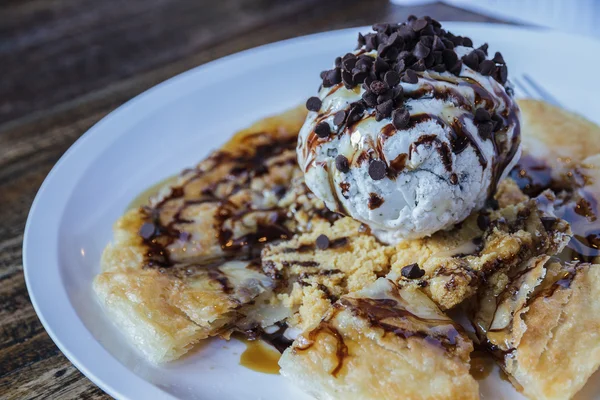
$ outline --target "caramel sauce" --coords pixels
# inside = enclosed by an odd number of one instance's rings
[[[157,194],[162,187],[175,183],[179,175],[175,175],[166,178],[154,184],[135,197],[129,204],[127,207],[127,210],[135,209],[144,206],[148,206],[150,198]]]
[[[278,364],[281,354],[273,347],[261,340],[249,340],[245,339],[241,341],[246,345],[246,350],[241,354],[239,364],[244,367],[254,371],[269,374],[279,374],[280,368]]]
[[[470,373],[473,378],[479,381],[485,379],[490,375],[494,368],[495,364],[494,360],[490,354],[482,351],[475,350],[475,351],[471,353],[470,369]]]

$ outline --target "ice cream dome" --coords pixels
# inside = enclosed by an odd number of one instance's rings
[[[446,32],[437,21],[428,17],[418,19],[412,16],[403,24],[375,24],[371,33],[359,36],[356,50],[336,59],[333,69],[321,72],[322,83],[317,96],[309,98],[306,105],[309,112],[299,136],[297,151],[299,164],[304,172],[307,186],[332,210],[352,217],[368,225],[378,238],[387,243],[427,236],[439,230],[448,229],[485,205],[495,191],[498,182],[506,176],[520,157],[520,113],[507,80],[507,67],[501,53],[490,55],[486,43],[476,49],[471,39]]]

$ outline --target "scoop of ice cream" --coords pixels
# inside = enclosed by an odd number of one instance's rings
[[[497,183],[506,176],[520,155],[520,114],[507,81],[507,67],[500,52],[489,59],[487,44],[475,49],[471,40],[445,31],[437,21],[426,17],[422,19],[411,18],[405,23],[395,25],[383,24],[374,25],[375,32],[360,36],[358,49],[335,60],[335,68],[321,73],[322,83],[318,95],[306,101],[309,113],[299,136],[297,151],[299,163],[305,174],[306,185],[331,209],[366,223],[381,240],[388,243],[431,235],[439,230],[448,229],[482,207],[495,191]]]

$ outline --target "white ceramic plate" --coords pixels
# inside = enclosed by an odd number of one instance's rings
[[[45,328],[63,353],[89,378],[112,396],[122,399],[165,399],[169,398],[202,399],[307,399],[305,395],[280,376],[261,374],[238,365],[244,345],[238,342],[211,341],[180,361],[160,367],[149,365],[129,346],[106,318],[95,300],[91,287],[92,278],[98,273],[101,251],[111,239],[111,227],[132,199],[150,185],[196,163],[227,140],[231,134],[256,120],[297,105],[316,92],[319,72],[329,67],[335,57],[354,47],[358,29],[351,29],[303,37],[250,50],[201,66],[160,84],[117,109],[93,127],[67,151],[45,180],[32,206],[26,226],[23,253],[26,280],[32,302]],[[530,74],[564,105],[600,123],[600,103],[595,97],[600,91],[597,68],[600,64],[600,44],[593,40],[554,32],[495,25],[448,23],[444,27],[458,34],[471,36],[477,45],[487,40],[492,51],[500,48],[509,66],[509,74]],[[484,399],[520,398],[508,383],[500,380],[497,371],[481,383]],[[592,378],[584,390],[586,399],[600,393],[600,376]]]

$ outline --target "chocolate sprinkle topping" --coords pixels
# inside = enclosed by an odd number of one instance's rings
[[[322,104],[321,100],[318,97],[314,96],[308,99],[306,103],[306,107],[309,111],[313,111],[318,112],[320,109]]]
[[[401,275],[406,278],[411,279],[417,279],[422,277],[425,273],[425,271],[419,267],[417,263],[416,263],[405,266],[401,270]]]
[[[139,234],[141,237],[147,240],[153,237],[156,231],[156,226],[152,223],[146,222],[148,223],[145,223],[140,227]]]
[[[347,173],[349,170],[349,163],[348,159],[344,156],[342,155],[338,155],[335,160],[336,167],[339,171],[343,173]]]
[[[318,137],[323,138],[328,137],[331,132],[330,125],[326,122],[321,122],[315,126],[315,133],[316,133]]]
[[[328,247],[329,249],[330,242],[329,238],[326,235],[322,234],[318,236],[315,243],[316,243],[317,248],[321,250],[326,250]]]
[[[402,108],[395,110],[392,114],[392,123],[395,128],[400,130],[401,129],[405,128],[408,124],[410,120],[410,114],[408,110],[404,108]]]
[[[342,110],[340,111],[338,111],[334,116],[334,120],[333,118],[334,125],[339,126],[343,125],[344,122],[346,118],[346,112]]]
[[[374,180],[379,180],[383,179],[386,175],[386,172],[387,168],[385,162],[384,162],[380,160],[372,160],[369,166],[368,172],[370,177]]]

